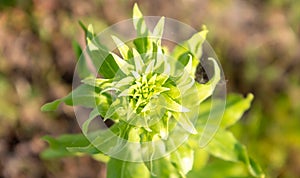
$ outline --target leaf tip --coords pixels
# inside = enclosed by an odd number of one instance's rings
[[[249,101],[252,101],[254,99],[254,95],[252,93],[248,93],[246,97]]]

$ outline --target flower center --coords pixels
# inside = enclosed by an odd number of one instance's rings
[[[151,78],[150,79],[150,75],[142,75],[140,78],[135,80],[132,86],[130,86],[129,91],[129,100],[132,107],[136,109],[137,113],[140,113],[142,109],[146,106],[154,95],[155,93],[155,86],[156,88],[155,81],[156,75]]]

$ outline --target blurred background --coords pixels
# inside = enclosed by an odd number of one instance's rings
[[[48,146],[41,138],[45,133],[55,136],[65,133],[73,133],[80,132],[78,125],[71,107],[63,106],[56,112],[44,113],[40,112],[40,105],[66,95],[70,91],[76,59],[72,49],[72,41],[76,40],[84,47],[84,34],[79,25],[78,19],[86,24],[93,23],[96,33],[119,21],[130,18],[132,7],[135,1],[119,0],[90,0],[86,1],[76,0],[0,0],[0,178],[34,178],[47,177],[84,178],[105,177],[105,165],[99,163],[88,156],[64,158],[57,160],[42,160],[38,154]],[[149,1],[139,0],[139,6],[145,15],[170,17],[181,21],[199,30],[203,24],[207,24],[209,31],[208,40],[216,52],[223,66],[229,92],[236,92],[244,95],[250,92],[254,93],[255,97],[252,107],[243,117],[239,124],[231,128],[235,135],[246,145],[251,156],[260,163],[269,177],[290,178],[300,177],[300,9],[300,0],[253,0],[249,1],[239,0],[156,0]]]

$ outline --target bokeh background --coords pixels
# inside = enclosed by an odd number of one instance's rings
[[[98,32],[117,22],[131,17],[131,10],[135,1],[117,0],[90,0],[86,1],[76,0],[0,0],[0,177],[11,178],[36,178],[45,177],[84,178],[105,177],[105,165],[99,163],[88,156],[67,158],[52,160],[42,160],[38,154],[48,146],[41,138],[45,133],[55,136],[65,133],[75,133],[80,131],[71,107],[63,106],[56,112],[50,113],[42,113],[39,108],[45,103],[66,95],[71,89],[72,76],[76,61],[72,48],[72,40],[78,41],[84,47],[84,34],[79,25],[78,20],[82,21],[86,24],[92,23]],[[248,148],[250,155],[258,161],[269,177],[290,178],[300,178],[300,0],[253,0],[249,1],[241,0],[139,0],[139,6],[145,15],[164,16],[176,19],[190,25],[196,29],[200,29],[203,24],[207,25],[210,31],[208,40],[215,50],[223,66],[229,92],[237,92],[245,95],[250,92],[254,93],[255,97],[252,107],[244,116],[240,122],[231,129],[235,134]]]

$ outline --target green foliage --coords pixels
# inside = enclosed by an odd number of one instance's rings
[[[42,111],[53,111],[62,103],[73,106],[81,106],[92,109],[89,117],[82,126],[83,134],[62,136],[58,138],[47,136],[43,138],[50,144],[50,148],[44,151],[41,155],[45,159],[58,157],[78,155],[84,153],[92,155],[100,160],[108,161],[107,178],[124,177],[187,177],[195,177],[199,174],[205,177],[217,177],[216,172],[220,168],[218,163],[211,165],[207,161],[210,155],[227,161],[243,163],[249,174],[255,177],[265,177],[258,165],[248,155],[245,146],[238,142],[228,128],[239,120],[244,112],[248,109],[253,98],[251,93],[245,98],[238,95],[229,95],[224,116],[219,129],[209,144],[201,150],[204,159],[199,159],[199,149],[198,141],[201,136],[211,136],[204,128],[211,108],[211,100],[209,99],[221,77],[220,70],[214,58],[209,58],[214,67],[214,75],[206,84],[194,83],[195,72],[203,52],[202,47],[208,32],[205,25],[202,31],[196,34],[185,42],[175,47],[171,53],[164,51],[161,42],[164,25],[164,17],[161,18],[152,32],[147,28],[144,18],[136,3],[133,9],[133,24],[137,32],[137,38],[133,40],[133,46],[128,46],[117,37],[112,37],[122,57],[107,50],[105,46],[95,41],[92,26],[86,27],[80,22],[81,26],[85,32],[88,52],[95,67],[102,78],[97,78],[90,74],[84,58],[79,59],[78,73],[83,82],[67,96],[42,106]],[[143,161],[138,163],[120,160],[113,158],[107,159],[99,148],[109,148],[114,145],[113,150],[120,150],[124,147],[123,140],[132,141],[140,144],[146,141],[163,143],[161,144],[166,147],[170,146],[168,140],[177,126],[191,135],[187,142],[183,143],[177,149],[166,156],[158,159],[151,158],[161,147],[151,147],[146,149],[154,154],[142,155]],[[99,115],[103,120],[112,119],[115,124],[106,130],[89,133],[89,127],[91,123]],[[78,58],[82,49],[74,42],[74,49]],[[138,153],[128,151],[124,158],[129,158]],[[232,162],[229,166],[222,167],[222,172],[227,175],[226,168],[231,169]],[[193,111],[201,106],[199,115],[195,116]],[[177,62],[168,60],[165,56],[172,56]],[[119,137],[110,137],[110,131]],[[115,96],[108,95],[110,91],[114,91]],[[193,122],[192,117],[196,117],[197,123]],[[88,136],[94,140],[88,140],[85,136]],[[176,137],[182,133],[175,133]],[[240,173],[247,176],[246,172]]]
[[[116,177],[120,178],[139,177],[149,177],[150,174],[149,173],[147,170],[146,166],[142,163],[138,163],[130,162],[123,161],[112,158],[113,159],[110,159],[107,165],[107,178],[116,178]]]
[[[41,157],[45,159],[61,157],[68,156],[77,155],[75,154],[77,153],[68,151],[67,147],[73,147],[89,145],[89,142],[84,135],[80,134],[76,134],[72,135],[65,135],[61,136],[58,138],[53,138],[49,136],[44,136],[43,139],[47,141],[49,143],[50,147],[42,152]]]

